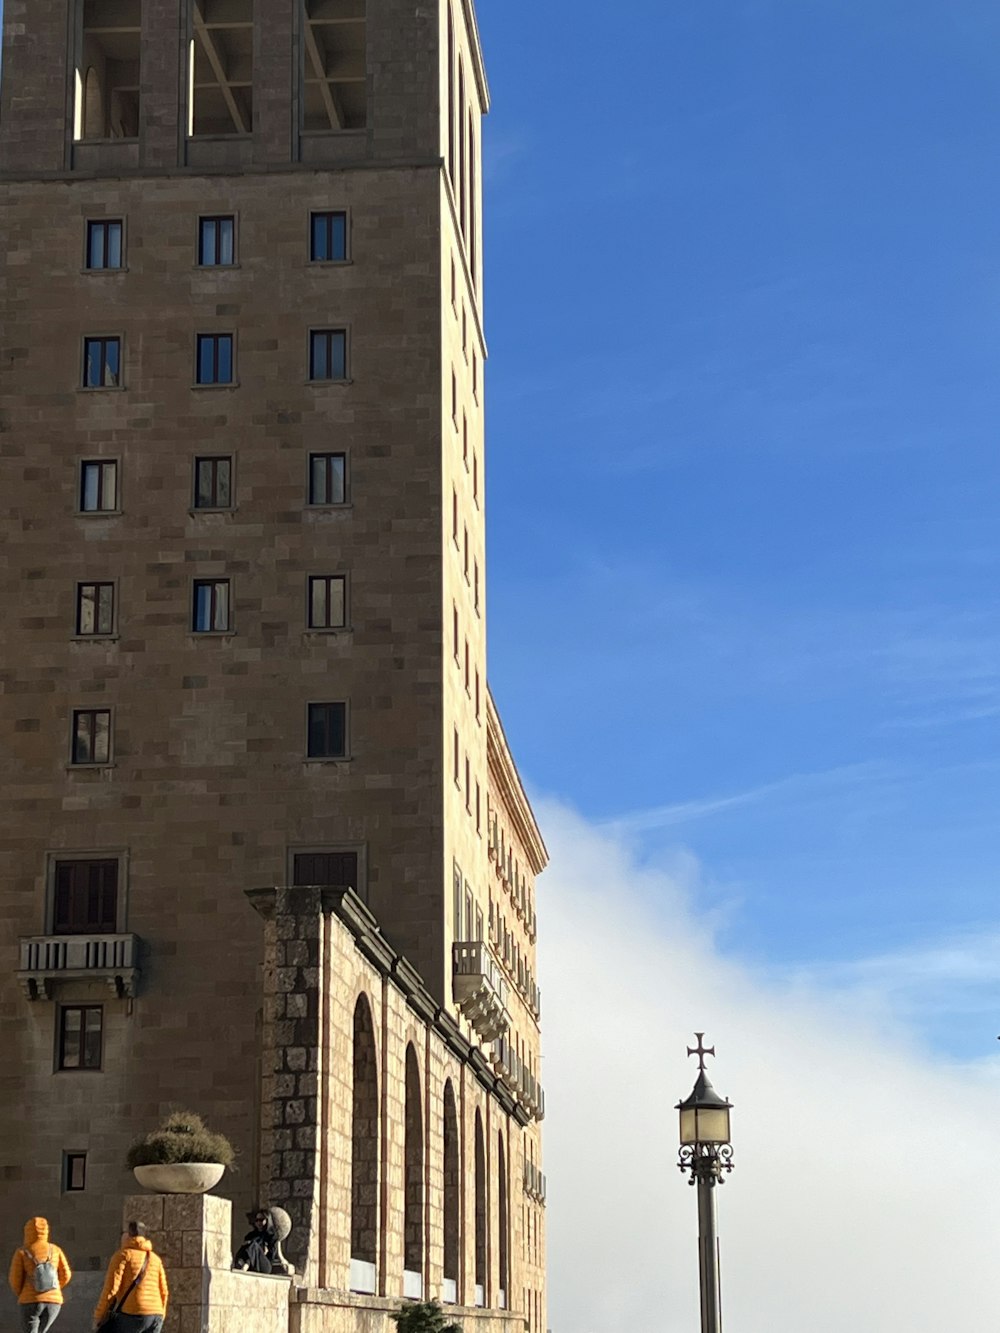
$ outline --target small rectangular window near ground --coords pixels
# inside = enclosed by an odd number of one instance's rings
[[[115,933],[117,926],[119,863],[117,859],[76,859],[55,861],[53,872],[52,934],[68,934]]]
[[[346,331],[342,329],[311,330],[310,337],[309,379],[314,382],[325,382],[342,381],[347,378],[346,357]]]
[[[203,217],[199,219],[198,252],[198,266],[215,267],[231,266],[235,264],[235,218],[229,214],[224,216]]]
[[[79,583],[77,587],[75,631],[77,636],[86,637],[110,636],[114,631],[115,595],[115,585],[111,582]]]
[[[342,453],[314,453],[309,456],[309,506],[325,506],[342,505],[346,503],[346,455]]]
[[[84,339],[83,374],[83,387],[92,389],[120,387],[121,378],[121,339],[115,335],[110,337],[88,337]]]
[[[193,589],[192,630],[195,633],[222,633],[230,630],[230,581],[224,580],[196,580]]]
[[[71,762],[75,765],[98,765],[111,763],[111,711],[106,709],[87,709],[73,711],[71,747]]]
[[[310,242],[310,258],[312,262],[344,262],[347,258],[347,214],[341,211],[311,213]]]
[[[91,460],[81,462],[79,506],[81,511],[86,513],[113,512],[118,509],[118,466],[115,460]]]
[[[253,128],[253,51],[254,47],[253,0],[191,0],[192,27],[189,54],[188,132],[191,137],[249,135]]]
[[[303,58],[304,86],[302,116],[304,131],[329,133],[366,128],[367,114],[366,0],[303,0]]]
[[[195,458],[194,477],[194,509],[228,509],[232,507],[232,458],[228,456],[210,456]]]
[[[311,630],[330,630],[344,628],[346,621],[346,580],[344,576],[310,576],[308,582],[308,625]]]
[[[309,703],[308,710],[308,758],[346,758],[346,704],[342,702]]]
[[[88,221],[87,229],[86,269],[91,270],[117,270],[123,267],[123,224],[121,220]]]
[[[63,1152],[63,1192],[80,1192],[86,1190],[86,1176],[87,1156],[86,1152]]]
[[[198,334],[197,338],[196,359],[196,385],[222,385],[234,383],[233,334]]]
[[[103,1011],[101,1006],[95,1005],[78,1006],[63,1006],[59,1012],[59,1024],[57,1054],[57,1069],[62,1070],[100,1070],[102,1063],[102,1043]]]

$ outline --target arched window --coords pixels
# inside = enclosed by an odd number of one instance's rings
[[[455,1098],[452,1084],[449,1079],[444,1085],[443,1128],[443,1246],[444,1252],[443,1267],[444,1287],[442,1295],[444,1300],[454,1303],[458,1301],[458,1285],[460,1266],[460,1163],[458,1125]]]
[[[404,1157],[405,1163],[404,1198],[404,1268],[406,1272],[406,1295],[419,1299],[423,1295],[422,1282],[424,1251],[424,1182],[423,1123],[420,1075],[415,1051],[411,1043],[406,1050],[405,1129]]]
[[[475,1302],[477,1306],[486,1306],[487,1266],[487,1242],[488,1222],[486,1192],[486,1155],[481,1112],[477,1108],[475,1120]]]
[[[508,1187],[506,1156],[502,1131],[498,1132],[497,1145],[497,1214],[498,1236],[498,1308],[507,1308],[507,1295],[509,1288],[509,1220]]]
[[[91,65],[86,72],[83,93],[83,117],[82,138],[87,139],[103,138],[105,134],[105,119],[103,101],[103,92],[99,72]]]
[[[375,1293],[378,1237],[378,1176],[379,1108],[377,1063],[372,1016],[367,998],[361,995],[355,1007],[353,1029],[352,1193],[351,1198],[351,1286],[354,1290]]]

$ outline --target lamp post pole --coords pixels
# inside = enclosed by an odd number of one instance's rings
[[[687,1052],[699,1059],[699,1074],[692,1093],[675,1108],[680,1112],[680,1136],[679,1169],[689,1174],[689,1184],[697,1187],[699,1234],[699,1261],[701,1333],[721,1333],[722,1328],[719,1253],[716,1218],[716,1186],[724,1182],[724,1175],[733,1169],[729,1114],[732,1104],[715,1092],[705,1070],[705,1056],[715,1054],[714,1048],[704,1048],[703,1033],[696,1033],[698,1044]]]

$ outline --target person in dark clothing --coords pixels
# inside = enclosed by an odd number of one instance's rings
[[[247,1215],[253,1227],[244,1237],[244,1241],[235,1256],[233,1266],[234,1270],[265,1274],[271,1274],[277,1243],[277,1238],[270,1211],[263,1209],[259,1209]]]

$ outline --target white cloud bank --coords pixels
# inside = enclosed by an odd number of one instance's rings
[[[542,888],[544,1015],[550,1324],[553,1333],[693,1333],[698,1327],[695,1195],[676,1168],[676,1102],[690,1091],[697,1069],[684,1053],[697,1029],[719,1050],[711,1075],[718,1090],[732,1099],[736,1169],[718,1194],[725,1333],[929,1333],[996,1322],[1000,1303],[1000,1060],[960,1066],[929,1053],[894,1011],[892,984],[882,993],[868,968],[858,989],[816,981],[774,981],[721,958],[708,926],[693,914],[684,884],[636,866],[626,846],[558,806],[539,802],[539,813],[554,860]]]

